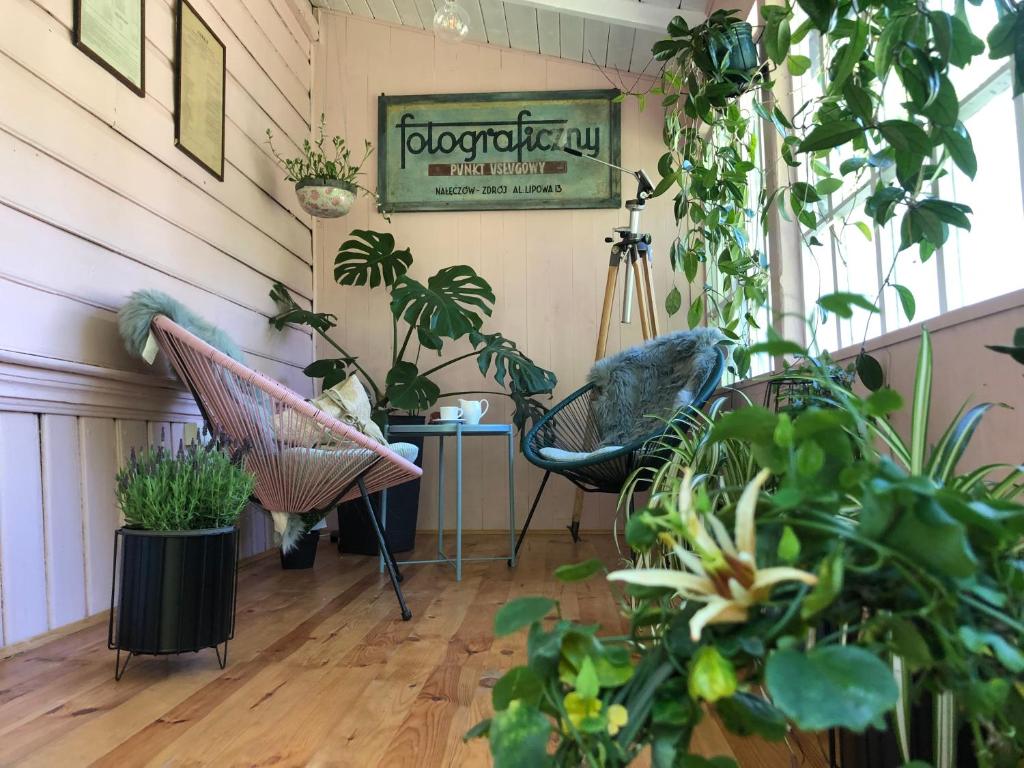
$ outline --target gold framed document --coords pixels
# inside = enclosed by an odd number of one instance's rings
[[[76,46],[140,97],[145,97],[145,5],[144,0],[75,0],[73,18],[73,39]]]
[[[224,147],[226,50],[224,44],[198,14],[187,0],[179,0],[176,25],[175,66],[175,145],[220,181],[224,179]]]

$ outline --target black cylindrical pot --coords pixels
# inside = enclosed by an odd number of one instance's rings
[[[115,588],[113,592],[107,646],[136,654],[167,654],[194,651],[219,645],[233,637],[235,609],[238,535],[235,526],[197,531],[159,532],[122,528],[115,533]]]
[[[302,535],[294,548],[288,553],[280,552],[281,567],[286,570],[297,569],[309,569],[314,566],[321,530],[315,529],[306,532]]]
[[[386,533],[392,551],[400,553],[414,549],[420,489],[420,477],[388,490]],[[356,499],[339,505],[339,548],[343,553],[367,555],[378,555],[378,548],[376,538],[363,509],[362,499]],[[423,425],[426,417],[390,415],[388,420],[390,425]],[[423,452],[423,437],[396,436],[395,442],[405,442],[416,445],[418,453],[415,465],[422,468]],[[369,497],[379,520],[381,512],[382,493],[374,493]]]

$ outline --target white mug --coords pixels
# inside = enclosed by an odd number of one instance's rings
[[[488,401],[485,399],[477,401],[464,400],[460,399],[459,401],[463,415],[467,424],[479,424],[482,418],[487,412],[489,405]]]
[[[443,421],[455,421],[462,418],[463,414],[463,410],[461,408],[452,406],[442,406],[440,409],[440,419]]]

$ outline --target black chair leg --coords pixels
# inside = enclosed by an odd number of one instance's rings
[[[363,481],[361,478],[358,483],[362,497],[364,508],[376,536],[380,550],[384,557],[385,564],[401,609],[402,619],[406,621],[412,618],[412,614],[405,601],[400,584],[402,578],[398,571],[397,565],[372,506]]]
[[[550,471],[546,471],[520,534],[515,546],[515,553],[517,556],[519,551],[545,488],[551,473]]]

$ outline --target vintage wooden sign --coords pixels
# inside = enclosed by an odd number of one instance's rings
[[[381,208],[386,211],[487,210],[553,208],[617,208],[621,205],[619,172],[587,159],[591,157],[620,164],[621,114],[615,89],[582,91],[498,93],[379,97],[378,186]],[[586,158],[574,157],[561,150],[562,145],[580,151]]]

